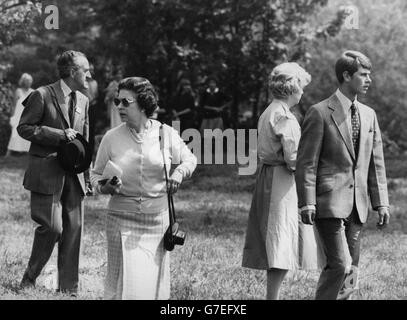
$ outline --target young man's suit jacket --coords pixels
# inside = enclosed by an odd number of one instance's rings
[[[68,108],[65,102],[60,80],[50,85],[39,88],[30,95],[23,103],[25,106],[17,129],[20,136],[32,142],[29,151],[29,163],[24,178],[23,186],[27,189],[38,193],[47,194],[55,194],[61,192],[64,184],[65,171],[60,165],[57,158],[57,149],[60,144],[66,141],[64,130],[70,127],[83,135],[86,140],[88,140],[88,109],[89,105],[87,97],[78,91],[76,91],[76,98],[74,122],[71,126],[68,114]],[[77,175],[84,195],[86,193],[84,177],[83,173]]]
[[[343,109],[337,96],[335,94],[327,99],[311,107],[306,114],[302,128],[302,135],[299,145],[296,176],[297,189],[300,208],[306,205],[316,205],[316,219],[325,218],[346,218],[351,214],[355,201],[358,214],[362,224],[367,220],[369,197],[373,208],[389,205],[381,135],[375,112],[370,107],[358,102],[358,106],[360,117],[360,132],[359,153],[355,154],[350,131]]]

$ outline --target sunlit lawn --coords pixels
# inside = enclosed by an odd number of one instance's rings
[[[186,181],[176,196],[175,205],[182,226],[188,233],[185,246],[176,248],[171,255],[172,289],[172,299],[263,299],[265,295],[265,272],[241,268],[241,261],[246,225],[254,181],[254,176],[246,177],[238,176],[235,166],[206,166],[198,167],[192,180]],[[32,290],[19,291],[18,286],[29,257],[35,226],[30,218],[29,201],[29,192],[21,187],[26,158],[22,157],[14,157],[9,159],[0,158],[0,299],[72,299],[47,288],[55,275],[56,251],[37,282],[37,287]],[[388,165],[390,175],[397,178],[389,179],[392,217],[391,224],[385,231],[379,232],[375,230],[376,216],[371,216],[363,234],[361,261],[361,290],[358,299],[407,299],[407,218],[405,214],[407,206],[407,180],[402,176],[407,176],[403,161],[395,161]],[[80,273],[81,285],[79,299],[101,299],[103,295],[103,282],[106,269],[106,241],[104,231],[105,208],[108,198],[104,196],[86,198],[86,210],[83,249],[80,265]],[[283,299],[313,299],[319,272],[300,272],[290,273],[284,283],[281,295]]]

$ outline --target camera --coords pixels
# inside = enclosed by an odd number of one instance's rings
[[[186,232],[179,230],[179,225],[176,221],[172,227],[172,230],[169,226],[164,236],[164,246],[166,250],[171,251],[174,249],[175,245],[180,245],[180,246],[184,244],[186,236]]]
[[[110,182],[111,185],[118,185],[116,184],[120,181],[119,180],[117,176],[113,176]]]

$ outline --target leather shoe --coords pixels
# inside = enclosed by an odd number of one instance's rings
[[[30,278],[27,273],[24,273],[23,277],[20,284],[20,289],[34,288],[35,286],[35,280],[31,279]]]
[[[64,295],[69,295],[70,297],[77,298],[78,296],[78,294],[77,289],[57,289],[56,292],[59,293],[66,294]]]

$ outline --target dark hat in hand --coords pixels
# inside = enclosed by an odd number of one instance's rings
[[[92,159],[92,153],[88,143],[82,135],[76,133],[76,138],[60,146],[58,150],[57,156],[62,168],[71,173],[81,173],[88,169],[91,163]]]

